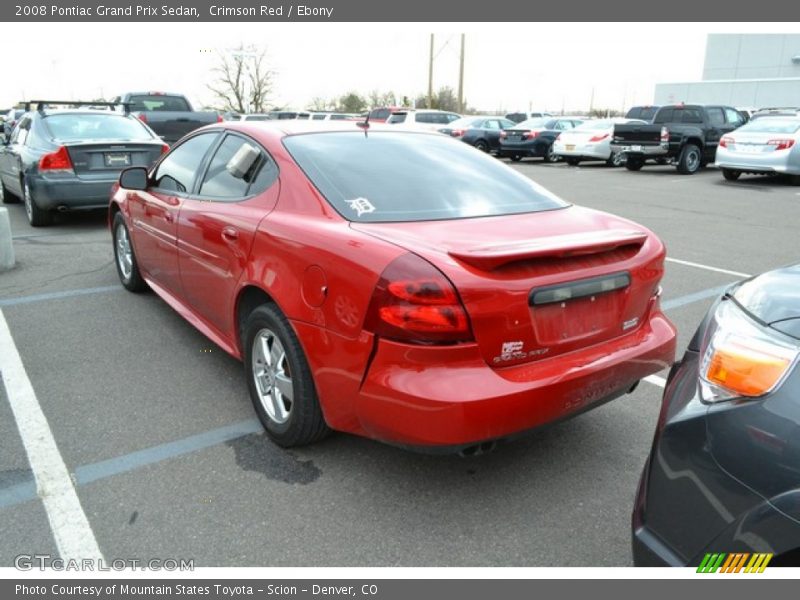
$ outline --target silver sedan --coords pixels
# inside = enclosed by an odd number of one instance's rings
[[[789,175],[793,184],[800,185],[800,117],[774,116],[757,118],[721,138],[716,154],[716,165],[727,180],[737,180],[742,173]]]

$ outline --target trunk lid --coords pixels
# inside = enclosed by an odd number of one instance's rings
[[[67,143],[66,148],[72,162],[76,175],[89,174],[118,173],[123,169],[132,166],[143,166],[148,167],[160,157],[162,150],[162,143],[158,142],[88,142]]]
[[[615,125],[613,135],[613,141],[619,143],[631,142],[642,143],[660,143],[661,139],[661,135],[662,125],[638,124],[624,124],[620,125]]]
[[[442,271],[455,286],[468,313],[475,338],[487,363],[496,368],[540,360],[578,350],[636,331],[644,321],[663,272],[664,247],[651,232],[631,222],[596,211],[573,206],[564,209],[528,214],[434,222],[380,223],[351,223],[352,228],[398,245],[425,258]]]

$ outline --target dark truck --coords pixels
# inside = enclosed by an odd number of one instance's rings
[[[114,102],[127,105],[129,110],[148,126],[167,143],[171,145],[186,134],[202,126],[222,121],[222,117],[215,111],[202,112],[194,110],[191,104],[184,95],[160,92],[130,92],[114,98]]]
[[[721,137],[744,124],[745,118],[733,107],[717,105],[680,105],[662,106],[655,115],[652,124],[615,124],[611,147],[613,152],[621,152],[626,154],[626,168],[632,171],[640,170],[647,159],[666,160],[675,165],[681,174],[693,174],[708,163],[714,163],[717,147]]]

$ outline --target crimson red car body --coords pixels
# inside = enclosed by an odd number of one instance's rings
[[[211,202],[183,195],[117,188],[111,199],[111,220],[118,212],[124,216],[143,278],[172,307],[232,356],[243,359],[242,318],[257,302],[272,301],[287,318],[305,353],[326,424],[331,428],[401,445],[456,448],[509,436],[578,413],[628,391],[639,380],[672,364],[675,350],[675,330],[659,308],[659,283],[663,273],[664,246],[652,232],[625,219],[575,206],[539,212],[442,221],[356,222],[341,215],[312,182],[285,145],[288,138],[310,130],[304,124],[241,122],[201,129],[236,132],[253,140],[273,158],[279,174],[267,191],[240,202]],[[440,344],[434,333],[418,342],[382,333],[429,309],[462,332]],[[562,285],[593,286],[595,279],[608,289],[566,300],[532,305],[534,293],[563,294]],[[418,286],[392,287],[391,270],[423,268],[432,274]],[[431,307],[417,308],[415,298],[437,293]],[[351,131],[357,126],[343,122],[323,131]],[[429,290],[429,280],[437,277],[442,289]],[[430,136],[439,134],[395,132],[391,135]]]

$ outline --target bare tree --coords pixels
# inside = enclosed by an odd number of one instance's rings
[[[237,49],[219,53],[217,66],[213,70],[216,76],[216,81],[207,87],[222,104],[223,110],[241,113],[251,112],[264,112],[274,84],[275,72],[270,69],[266,59],[266,49],[251,45],[240,44]]]
[[[323,97],[313,97],[308,107],[311,111],[327,111],[331,109],[334,105],[334,103]]]

